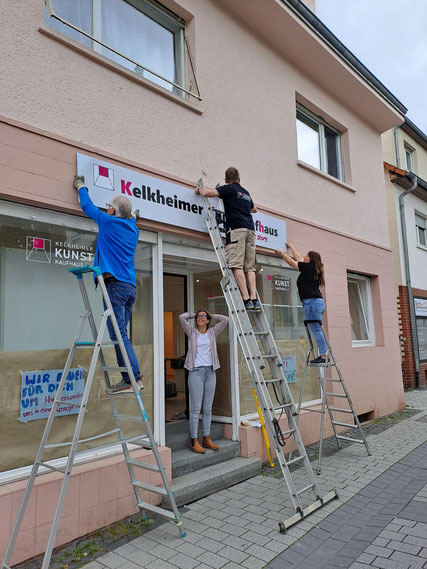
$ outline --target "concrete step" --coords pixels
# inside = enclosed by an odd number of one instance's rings
[[[189,423],[186,419],[181,421],[173,422],[165,424],[165,436],[166,446],[170,448],[174,452],[181,450],[188,449],[190,440],[189,427]],[[210,436],[213,441],[219,440],[224,438],[224,424],[212,422],[211,425],[211,431]],[[199,423],[199,428],[198,437],[200,442],[202,439],[202,433],[201,420]]]
[[[216,464],[200,470],[179,477],[173,480],[172,487],[174,494],[175,500],[178,506],[188,504],[211,494],[230,487],[249,478],[258,475],[261,471],[261,459],[256,457],[246,458],[238,457],[219,464]],[[168,496],[164,496],[162,506],[166,508],[170,508],[170,501]]]
[[[205,454],[196,454],[187,448],[182,450],[172,452],[172,476],[173,480],[186,474],[232,459],[240,456],[240,442],[223,439],[217,440],[216,438],[215,442],[220,448],[216,451],[206,449]]]

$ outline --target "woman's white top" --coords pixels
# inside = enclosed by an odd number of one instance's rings
[[[212,356],[209,336],[207,333],[203,334],[197,331],[197,342],[196,355],[194,365],[194,367],[207,366],[212,366]]]

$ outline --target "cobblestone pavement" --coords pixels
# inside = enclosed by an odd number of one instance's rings
[[[352,444],[337,452],[324,455],[321,474],[317,478],[322,494],[336,487],[339,497],[318,510],[283,534],[279,532],[278,523],[290,517],[294,511],[283,479],[263,474],[188,505],[183,517],[188,536],[183,540],[173,523],[166,523],[85,565],[85,569],[236,569],[339,568],[356,569],[377,568],[396,569],[427,568],[427,389],[406,393],[406,404],[420,411],[386,429],[377,429],[367,435],[372,456],[367,456],[363,445]],[[303,475],[303,471],[295,471],[292,476],[297,479]]]

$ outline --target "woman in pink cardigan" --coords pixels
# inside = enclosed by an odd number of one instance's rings
[[[180,323],[189,340],[187,354],[184,366],[189,372],[188,382],[190,397],[190,450],[201,454],[205,453],[204,447],[213,450],[218,450],[219,446],[213,443],[210,438],[210,432],[212,409],[216,383],[216,371],[220,366],[216,343],[216,338],[226,326],[229,320],[227,316],[216,314],[211,315],[205,310],[200,310],[196,313],[184,313],[179,316]],[[201,408],[202,408],[202,427],[203,439],[201,447],[198,440],[198,422]],[[217,321],[216,325],[210,328],[210,323],[212,319]],[[188,322],[194,318],[196,327],[191,326]]]

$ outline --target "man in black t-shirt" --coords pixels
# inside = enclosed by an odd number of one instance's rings
[[[195,191],[205,197],[218,197],[223,200],[226,220],[225,226],[226,232],[226,255],[228,267],[232,269],[247,310],[262,310],[256,295],[256,284],[255,273],[256,269],[255,234],[252,214],[257,212],[249,192],[240,185],[240,176],[237,168],[231,167],[225,171],[225,185],[221,186],[216,189],[199,188]]]

